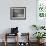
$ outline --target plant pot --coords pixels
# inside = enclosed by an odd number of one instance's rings
[[[40,43],[44,43],[44,40],[46,39],[40,39]]]
[[[37,42],[41,44],[42,43],[44,43],[44,40],[46,39],[38,39]]]
[[[40,39],[37,39],[37,43],[40,43]]]

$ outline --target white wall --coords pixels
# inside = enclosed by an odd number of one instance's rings
[[[17,27],[15,26],[19,27],[19,31],[22,32],[29,32],[30,34],[31,35],[32,35],[32,31],[33,32],[31,28],[32,23],[33,24],[36,24],[36,0],[0,0],[0,34],[1,34],[6,31],[8,29],[12,27]],[[10,7],[26,7],[26,20],[10,20]],[[7,31],[7,32],[8,32],[9,31]]]

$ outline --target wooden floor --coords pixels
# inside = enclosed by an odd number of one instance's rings
[[[15,41],[14,43],[10,42],[10,44],[9,42],[7,46],[15,46]],[[37,46],[37,43],[31,42],[33,43],[29,43],[32,45],[29,46]],[[0,46],[4,46],[4,45],[3,41],[2,44],[0,41]],[[41,46],[46,46],[46,44],[45,42],[44,45]]]

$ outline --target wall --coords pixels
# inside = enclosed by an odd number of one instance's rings
[[[35,32],[33,31],[32,31],[31,26],[32,24],[36,24],[36,0],[0,0],[0,34],[4,33],[5,32],[10,32],[10,30],[7,30],[12,27],[17,27],[15,26],[19,27],[19,31],[22,32],[30,32],[30,36],[32,36],[32,32]],[[26,7],[26,20],[10,20],[10,7]]]

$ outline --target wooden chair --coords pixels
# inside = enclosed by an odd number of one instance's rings
[[[8,36],[7,38],[8,35],[9,37],[12,36],[17,36],[17,38],[15,38],[16,41],[17,39],[16,44],[15,46],[18,46],[18,34],[19,33],[15,34],[5,33],[5,42],[4,40],[5,46],[9,45],[8,44],[7,40]]]
[[[21,46],[30,46],[29,37],[29,33],[21,33],[22,40],[25,39],[27,40],[23,42],[22,41],[18,44]],[[20,38],[20,40],[21,40],[21,39]]]

